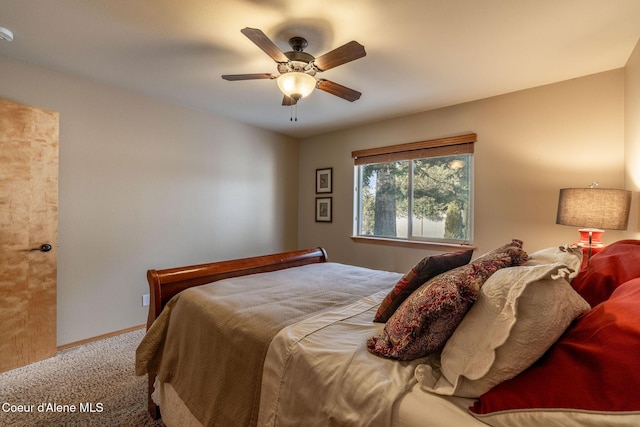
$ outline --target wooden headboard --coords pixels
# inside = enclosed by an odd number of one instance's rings
[[[323,247],[308,249],[225,261],[159,270],[148,270],[147,275],[150,291],[150,304],[147,325],[148,329],[169,300],[184,289],[205,284],[232,277],[237,277],[257,273],[273,271],[315,263],[328,262],[328,255]]]

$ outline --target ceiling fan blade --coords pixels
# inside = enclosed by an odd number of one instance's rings
[[[284,95],[282,103],[283,106],[291,106],[297,104],[297,101],[294,99],[288,96]]]
[[[318,79],[317,87],[318,89],[339,97],[351,102],[358,100],[361,96],[361,93],[352,89],[328,80],[322,79]]]
[[[315,59],[314,64],[319,71],[324,71],[357,59],[366,56],[365,47],[355,41],[352,41],[344,45],[322,55]]]
[[[288,62],[288,58],[284,54],[261,30],[247,27],[240,31],[255,44],[259,47],[269,56],[277,63],[284,63]]]
[[[272,74],[266,73],[258,73],[254,74],[244,74],[224,75],[220,76],[225,80],[232,81],[244,80],[263,79],[272,79],[276,77]]]

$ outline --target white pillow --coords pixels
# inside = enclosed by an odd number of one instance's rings
[[[523,265],[528,266],[560,263],[561,264],[565,264],[568,268],[570,270],[568,276],[569,282],[577,275],[581,267],[583,255],[582,249],[576,247],[572,248],[568,246],[552,247],[540,250],[529,254],[528,260]]]
[[[573,290],[566,279],[571,270],[566,264],[556,264],[529,265],[505,268],[497,271],[484,283],[477,300],[443,348],[439,369],[425,364],[416,367],[415,377],[425,390],[439,394],[469,397],[478,397],[496,385],[517,375],[536,361],[554,343],[577,316],[590,309],[589,304]]]

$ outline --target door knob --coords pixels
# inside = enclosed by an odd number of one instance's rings
[[[48,244],[43,244],[40,246],[39,247],[30,249],[30,251],[34,251],[49,252],[52,248],[52,246],[51,245],[47,243]]]

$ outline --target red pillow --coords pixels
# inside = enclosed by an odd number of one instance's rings
[[[593,307],[606,300],[618,286],[634,278],[640,277],[640,240],[621,240],[606,247],[592,257],[587,267],[576,276],[571,283],[572,287]]]
[[[563,421],[580,418],[585,421],[605,422],[613,415],[635,423],[640,421],[640,400],[637,393],[640,388],[640,371],[638,364],[640,357],[640,278],[635,278],[618,287],[608,299],[580,317],[550,349],[547,353],[528,369],[519,375],[498,385],[480,397],[471,410],[478,418],[492,425],[507,425],[517,420],[518,425],[544,425],[552,419]]]

